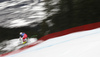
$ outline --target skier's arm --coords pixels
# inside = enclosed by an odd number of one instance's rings
[[[23,38],[24,37],[20,35],[19,38]]]
[[[18,37],[21,38],[21,36]]]

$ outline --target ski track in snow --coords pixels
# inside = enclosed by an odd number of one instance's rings
[[[100,48],[100,36],[99,38],[100,32],[100,28],[96,28],[98,29],[88,30],[90,31],[84,31],[73,33],[66,35],[58,37],[52,38],[54,39],[49,39],[45,41],[44,42],[37,45],[21,52],[16,54],[5,56],[8,57],[20,57],[24,56],[29,57],[33,56],[34,57],[93,57],[97,56],[95,57],[100,57],[100,50],[99,52]]]

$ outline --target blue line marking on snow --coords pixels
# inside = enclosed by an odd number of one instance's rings
[[[43,49],[44,48],[49,47],[62,43],[66,42],[77,39],[85,37],[91,35],[97,34],[97,33],[93,33],[91,34],[90,34],[82,36],[75,38],[69,40],[65,40],[65,41],[53,44],[43,47],[36,49],[37,50]],[[98,34],[99,33],[100,33],[99,31]]]

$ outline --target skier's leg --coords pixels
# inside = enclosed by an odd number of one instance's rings
[[[26,42],[26,38],[23,38],[23,44],[27,43]]]

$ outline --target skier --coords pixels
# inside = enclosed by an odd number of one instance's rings
[[[23,42],[24,45],[27,41],[26,38],[27,38],[27,34],[23,32],[20,32],[20,38],[22,38]]]

